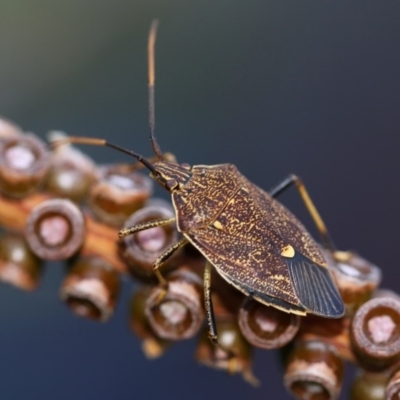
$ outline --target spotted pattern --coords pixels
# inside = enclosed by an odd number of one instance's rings
[[[193,177],[177,191],[172,194],[173,203],[175,208],[178,228],[185,236],[213,265],[223,278],[243,292],[266,304],[270,304],[285,311],[303,314],[309,312],[329,317],[338,316],[342,302],[318,246],[303,226],[292,213],[265,192],[247,180],[233,165],[223,164],[214,166],[194,166],[191,171]],[[294,257],[290,259],[284,257],[280,254],[288,245],[294,248]],[[298,254],[309,262],[296,263]],[[318,277],[308,278],[309,273]],[[314,299],[309,293],[316,293]],[[325,284],[316,288],[321,282]],[[289,265],[289,260],[295,260]]]

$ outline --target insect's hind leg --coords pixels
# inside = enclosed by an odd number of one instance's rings
[[[309,195],[303,182],[298,176],[291,174],[284,180],[270,191],[268,192],[272,197],[276,197],[294,184],[295,184],[300,195],[321,236],[324,246],[330,250],[331,250],[333,254],[336,250],[335,246],[330,236],[325,224],[315,206]]]

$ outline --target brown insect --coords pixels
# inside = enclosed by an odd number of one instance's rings
[[[207,260],[204,277],[206,309],[211,340],[218,342],[210,297],[211,279],[210,269],[211,264],[224,279],[246,295],[266,305],[275,307],[286,312],[302,315],[309,313],[329,318],[340,318],[344,312],[344,305],[319,246],[296,217],[274,198],[290,186],[295,184],[327,247],[333,249],[326,227],[300,179],[292,174],[268,194],[252,183],[240,173],[234,165],[230,164],[192,166],[166,161],[155,138],[154,123],[154,52],[157,24],[154,20],[150,30],[148,45],[149,73],[149,120],[151,145],[158,161],[153,162],[136,153],[101,139],[72,137],[57,142],[57,144],[69,142],[108,146],[134,157],[150,171],[150,175],[170,193],[175,211],[175,218],[153,221],[121,230],[118,236],[123,237],[146,229],[175,223],[183,238],[168,249],[154,262],[154,271],[160,283],[166,288],[168,284],[160,272],[160,267],[174,252],[189,243],[198,249]]]

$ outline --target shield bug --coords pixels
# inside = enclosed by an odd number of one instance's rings
[[[344,306],[320,247],[294,215],[274,198],[294,183],[304,203],[314,221],[326,247],[333,249],[326,227],[301,180],[292,174],[268,194],[242,175],[234,165],[228,164],[191,166],[168,161],[161,151],[154,134],[154,86],[155,80],[154,53],[157,25],[156,20],[151,26],[148,43],[149,77],[149,124],[151,145],[156,157],[155,162],[136,153],[102,139],[73,137],[57,141],[55,145],[67,142],[108,146],[136,158],[150,173],[151,177],[170,193],[175,211],[175,217],[141,224],[120,231],[118,236],[123,237],[146,229],[175,223],[183,238],[170,247],[154,262],[154,271],[160,283],[167,288],[167,283],[160,271],[162,264],[177,250],[189,243],[198,249],[206,259],[204,278],[205,303],[211,340],[218,342],[213,316],[210,292],[211,284],[211,265],[229,283],[248,296],[268,306],[272,306],[286,312],[301,315],[314,314],[329,318],[338,318],[344,315]]]

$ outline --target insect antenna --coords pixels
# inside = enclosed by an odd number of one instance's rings
[[[164,157],[155,136],[155,69],[155,46],[158,24],[158,20],[153,20],[150,29],[148,40],[148,85],[149,107],[149,120],[150,142],[154,152],[160,160],[164,160]]]
[[[50,148],[54,148],[64,144],[73,143],[80,144],[84,144],[98,146],[106,146],[128,155],[137,159],[140,163],[154,174],[158,176],[158,174],[150,160],[139,154],[133,151],[120,146],[99,138],[84,137],[78,136],[69,136],[67,137],[50,142]]]
[[[153,20],[150,28],[148,40],[148,84],[149,106],[149,122],[150,140],[152,148],[158,159],[164,161],[168,160],[175,161],[174,155],[172,158],[169,154],[163,155],[155,136],[155,103],[154,99],[155,77],[155,44],[158,25],[158,20]],[[112,143],[108,142],[104,139],[84,137],[73,136],[53,141],[50,145],[53,148],[66,143],[75,143],[109,147],[136,158],[141,164],[151,171],[154,175],[158,175],[151,161],[140,155],[132,151]]]

